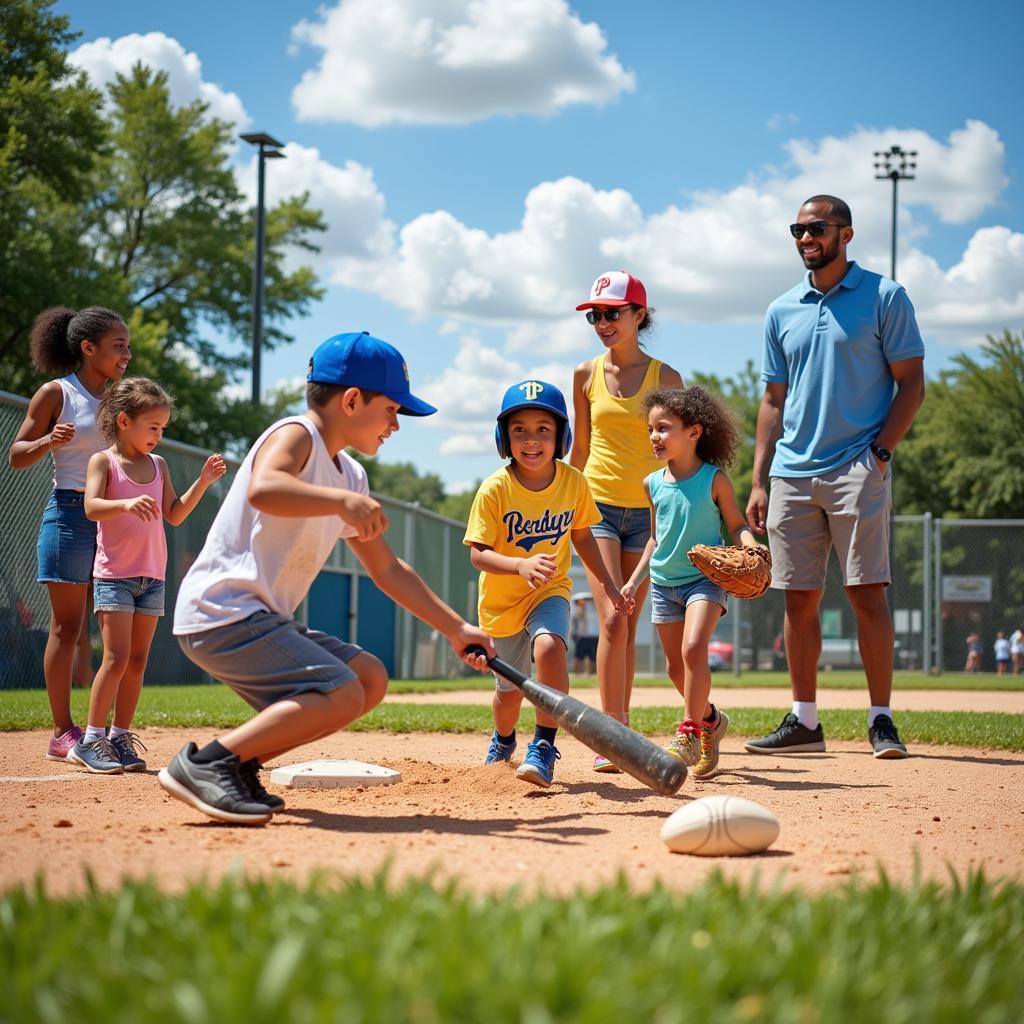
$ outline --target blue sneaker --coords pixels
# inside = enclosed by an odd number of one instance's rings
[[[117,754],[119,761],[126,772],[145,771],[147,766],[145,760],[138,755],[138,748],[147,749],[140,739],[136,734],[130,732],[119,735],[109,740]]]
[[[492,736],[492,740],[483,764],[489,764],[501,762],[509,762],[516,748],[516,744],[515,740],[510,744],[501,743],[496,729]]]
[[[536,785],[547,788],[552,783],[555,760],[560,759],[560,752],[546,740],[534,740],[528,744],[526,756],[516,772],[517,777]]]
[[[79,740],[67,755],[67,761],[81,765],[93,773],[106,774],[119,774],[125,771],[114,745],[105,737],[100,737],[87,745],[83,740]]]

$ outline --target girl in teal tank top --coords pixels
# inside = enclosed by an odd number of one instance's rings
[[[637,567],[621,592],[629,600],[650,572],[652,617],[665,652],[669,675],[684,701],[683,717],[666,749],[688,765],[695,780],[711,778],[717,768],[720,743],[728,727],[728,716],[710,703],[711,682],[707,645],[719,620],[726,610],[725,592],[701,575],[686,554],[696,544],[721,544],[722,526],[737,545],[758,546],[742,515],[725,468],[733,462],[742,437],[736,417],[720,398],[697,386],[686,390],[666,388],[650,391],[643,402],[654,456],[664,465],[646,478],[643,485],[651,506],[652,536]]]

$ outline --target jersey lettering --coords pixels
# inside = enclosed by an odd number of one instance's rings
[[[526,519],[521,512],[513,510],[505,514],[502,518],[507,530],[506,542],[521,548],[528,552],[539,543],[550,542],[554,547],[570,528],[575,512],[574,508],[558,513],[553,513],[546,509],[542,515],[534,519]]]

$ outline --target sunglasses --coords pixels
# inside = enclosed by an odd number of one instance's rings
[[[836,227],[840,228],[848,226],[843,224],[834,224],[820,220],[816,220],[805,224],[795,223],[789,226],[790,232],[794,239],[800,240],[806,232],[813,238],[817,238],[821,236],[831,227]]]
[[[625,307],[618,307],[605,310],[590,309],[585,314],[587,322],[592,325],[599,323],[603,318],[610,322],[618,321]]]

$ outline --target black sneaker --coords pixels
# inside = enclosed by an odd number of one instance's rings
[[[190,742],[178,752],[168,765],[157,774],[162,787],[172,796],[189,804],[206,815],[221,821],[243,824],[265,824],[272,816],[269,806],[253,799],[248,786],[241,776],[239,758],[235,755],[208,763],[196,763],[191,759],[197,750],[197,744]]]
[[[906,747],[900,740],[895,724],[889,716],[879,714],[869,728],[868,733],[869,741],[873,747],[875,759],[901,759],[909,756]]]
[[[813,730],[801,725],[796,714],[788,713],[778,727],[764,738],[747,742],[744,747],[746,751],[757,754],[784,754],[793,753],[824,752],[826,747],[821,723]]]
[[[261,783],[260,774],[261,766],[256,758],[240,763],[240,773],[243,781],[247,786],[250,794],[254,800],[267,806],[274,813],[285,809],[285,802],[282,798],[267,791]]]

